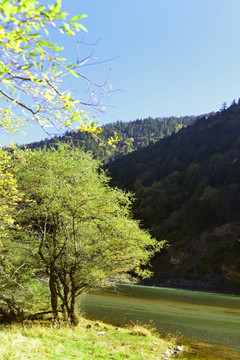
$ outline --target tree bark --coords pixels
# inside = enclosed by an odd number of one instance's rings
[[[70,319],[71,325],[76,326],[78,323],[78,319],[76,315],[76,294],[74,289],[73,288],[71,292],[71,296],[70,313],[69,315]]]
[[[58,320],[58,297],[56,289],[56,283],[57,279],[55,274],[54,271],[54,266],[51,265],[50,268],[49,285],[51,297],[51,306],[54,319],[54,320]]]

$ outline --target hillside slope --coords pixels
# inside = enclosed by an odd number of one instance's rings
[[[154,237],[160,240],[167,239],[170,246],[164,253],[156,256],[152,263],[154,272],[153,280],[157,283],[166,283],[174,285],[219,289],[232,289],[236,292],[240,287],[240,151],[240,107],[235,104],[228,109],[208,117],[204,116],[196,121],[193,126],[184,128],[179,132],[113,162],[107,166],[110,175],[113,179],[112,184],[134,191],[136,195],[135,210],[135,216],[141,220],[144,227],[148,228]]]
[[[182,117],[156,118],[154,119],[150,117],[146,119],[127,122],[120,122],[104,125],[99,136],[99,142],[88,133],[82,132],[75,132],[71,131],[67,132],[62,136],[57,137],[53,139],[48,139],[27,145],[28,148],[50,147],[59,142],[69,142],[74,145],[81,148],[85,151],[91,151],[95,157],[106,163],[111,160],[119,158],[131,152],[145,147],[165,137],[177,132],[181,129],[194,123],[198,117],[196,116],[186,116]],[[113,146],[99,146],[101,141],[105,142],[111,137],[116,138],[116,135],[119,139],[114,148]]]

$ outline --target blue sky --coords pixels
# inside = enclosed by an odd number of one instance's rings
[[[107,78],[110,67],[111,71],[109,81],[113,89],[120,89],[102,101],[107,106],[106,113],[98,117],[99,123],[114,122],[118,120],[127,121],[149,117],[157,117],[189,115],[201,114],[219,110],[225,100],[229,106],[234,98],[238,100],[240,93],[240,0],[123,0],[119,1],[105,0],[62,0],[62,9],[72,16],[79,14],[88,14],[87,18],[81,21],[88,30],[88,34],[81,32],[78,37],[89,43],[97,42],[96,53],[99,62],[117,57],[111,61],[94,66],[84,67],[84,73],[99,82],[104,82]],[[28,130],[28,136],[15,139],[20,143],[39,140],[47,136],[36,127]],[[70,61],[75,60],[75,47],[64,39],[58,36],[53,40],[65,46],[67,55]],[[81,82],[74,80],[70,83],[66,83],[66,88],[71,88],[80,95],[84,89]],[[89,50],[86,46],[79,47],[84,54]]]

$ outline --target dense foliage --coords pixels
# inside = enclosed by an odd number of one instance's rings
[[[164,270],[171,270],[165,278],[184,277],[191,280],[207,279],[217,273],[235,283],[239,283],[240,261],[232,253],[240,251],[238,236],[240,232],[239,222],[240,206],[240,113],[240,107],[235,102],[231,107],[211,116],[198,119],[193,126],[183,129],[179,132],[156,143],[128,155],[111,163],[107,167],[113,180],[112,184],[135,192],[137,200],[135,204],[135,216],[142,221],[144,227],[150,229],[152,234],[158,239],[167,239],[171,245],[168,255],[164,255],[168,264],[165,269],[160,265],[157,258],[154,263],[154,271],[164,280],[164,276],[159,275]],[[205,232],[205,243],[198,237]],[[213,229],[226,226],[218,231]],[[217,285],[214,279],[212,286]]]
[[[6,308],[9,310],[19,315],[21,311],[19,308],[17,303],[12,299],[18,287],[18,280],[23,267],[24,259],[19,264],[19,257],[14,251],[10,250],[9,246],[11,235],[8,228],[14,224],[14,215],[17,203],[21,198],[21,193],[19,190],[15,176],[15,170],[13,166],[9,152],[5,150],[0,149],[0,319],[2,314],[4,314]],[[18,293],[19,299],[22,296],[21,289]],[[19,270],[17,276],[16,272],[17,267]]]
[[[146,232],[140,229],[137,221],[132,219],[130,214],[131,196],[123,191],[111,188],[108,184],[108,179],[104,173],[99,170],[99,162],[92,160],[90,155],[78,149],[62,147],[57,149],[32,151],[28,150],[15,153],[14,158],[15,174],[22,197],[15,206],[14,223],[9,229],[10,237],[3,237],[3,247],[1,251],[1,262],[6,274],[14,273],[15,283],[15,303],[19,302],[16,289],[26,287],[26,295],[29,291],[29,285],[33,285],[31,289],[33,294],[35,290],[39,293],[41,286],[46,293],[46,282],[48,282],[53,316],[58,320],[59,304],[66,319],[73,325],[77,322],[75,306],[77,296],[89,290],[110,285],[118,281],[128,281],[136,276],[146,277],[150,275],[149,271],[143,268],[156,251],[162,247],[163,243],[158,243]],[[6,277],[1,276],[2,288],[6,288],[10,285]],[[48,296],[44,295],[46,304]],[[36,296],[35,304],[39,301]]]
[[[9,154],[6,150],[0,149],[0,200],[1,198],[0,205],[0,245],[1,243],[1,237],[6,230],[6,225],[12,224],[13,220],[11,215],[13,210],[14,206],[20,197],[19,190],[18,192],[17,182],[14,176],[14,172],[13,167],[11,162],[11,158]]]

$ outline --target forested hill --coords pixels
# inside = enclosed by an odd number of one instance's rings
[[[172,284],[214,288],[225,287],[240,287],[240,147],[240,107],[235,104],[228,108],[212,116],[199,118],[193,126],[184,128],[179,132],[113,162],[107,166],[114,185],[134,191],[137,199],[135,203],[135,216],[141,220],[144,227],[150,229],[152,235],[159,239],[167,239],[171,245],[165,253],[156,257],[153,262],[154,280]]]
[[[185,116],[183,117],[155,118],[156,119],[150,118],[128,122],[117,122],[103,126],[103,130],[99,137],[104,141],[112,137],[114,138],[118,137],[120,141],[116,143],[116,147],[115,149],[111,146],[99,146],[99,144],[89,133],[79,132],[68,132],[64,135],[51,140],[46,139],[42,141],[29,144],[28,147],[32,148],[45,147],[43,146],[49,147],[53,145],[57,140],[63,142],[71,142],[85,151],[91,151],[93,155],[105,163],[109,161],[125,155],[133,151],[147,146],[151,143],[153,143],[165,137],[177,132],[184,127],[191,125],[195,122],[198,117],[196,116]]]
[[[240,108],[236,106],[213,115],[200,117],[191,127],[187,127],[169,137],[167,137],[138,151],[128,155],[123,158],[110,163],[108,167],[111,171],[113,178],[117,178],[118,183],[129,188],[133,189],[136,180],[139,178],[144,186],[148,186],[155,182],[169,175],[174,171],[183,171],[192,163],[201,163],[206,161],[213,155],[229,153],[233,154],[239,150],[240,120]]]

